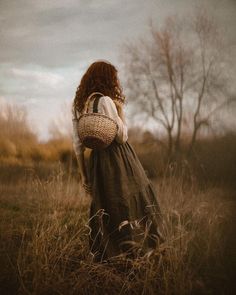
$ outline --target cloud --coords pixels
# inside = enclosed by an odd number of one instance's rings
[[[145,1],[139,0],[132,0],[128,1],[124,0],[115,1],[105,0],[49,0],[37,0],[33,1],[29,0],[13,0],[9,1],[0,1],[1,21],[1,29],[0,33],[1,43],[1,48],[0,63],[12,63],[17,66],[27,65],[39,65],[43,67],[53,68],[62,67],[70,67],[83,61],[88,59],[105,58],[115,60],[117,55],[118,47],[125,39],[130,40],[148,31],[148,20],[151,16],[156,23],[161,23],[166,15],[174,13],[188,13],[194,4],[199,3],[205,3],[206,7],[211,7],[214,2],[214,8],[218,17],[228,24],[230,29],[228,34],[233,38],[233,34],[236,23],[233,13],[235,6],[232,0],[211,1],[181,0],[175,1],[171,0],[167,1],[149,0]]]
[[[61,75],[55,73],[39,71],[31,70],[26,70],[17,68],[13,68],[10,70],[13,75],[14,76],[18,78],[24,79],[28,83],[38,83],[48,87],[55,87],[59,85],[64,79]]]
[[[28,106],[34,118],[39,121],[44,117],[44,131],[47,122],[57,113],[58,107],[63,101],[72,99],[81,77],[88,65],[96,59],[107,59],[119,67],[118,59],[120,46],[126,41],[132,41],[141,35],[145,35],[148,31],[148,20],[152,17],[154,24],[161,24],[165,17],[171,14],[191,15],[189,13],[196,3],[203,3],[214,12],[222,28],[227,27],[228,31],[226,35],[231,44],[236,44],[235,29],[236,22],[235,13],[236,4],[234,0],[150,0],[122,0],[116,1],[104,0],[12,0],[10,1],[0,1],[0,22],[1,26],[0,35],[1,44],[0,61],[0,96],[5,97],[6,101],[11,101]]]
[[[104,1],[23,1],[20,0],[16,1],[2,2],[0,7],[2,19],[1,26],[1,49],[0,62],[3,63],[9,62],[19,66],[27,64],[35,64],[47,67],[64,67],[71,66],[75,63],[88,59],[88,57],[96,57],[99,51],[100,57],[110,57],[124,38],[129,37],[130,38],[142,32],[149,15],[152,2],[150,0],[144,3],[140,0],[132,1]]]

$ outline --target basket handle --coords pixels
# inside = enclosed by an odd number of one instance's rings
[[[99,92],[94,92],[91,94],[90,95],[87,100],[85,108],[85,113],[88,113],[89,103],[91,99],[94,95],[99,94],[102,96],[103,96],[105,95]],[[93,112],[97,112],[97,107],[98,101],[97,99],[96,104],[93,109]],[[96,106],[96,110],[95,108]]]

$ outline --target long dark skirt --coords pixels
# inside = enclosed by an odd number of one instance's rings
[[[92,189],[92,198],[89,223],[90,228],[89,243],[91,252],[97,261],[121,254],[127,254],[132,256],[144,252],[148,249],[156,247],[161,238],[159,227],[161,220],[161,210],[157,198],[157,194],[152,183],[148,178],[134,150],[128,142],[121,144],[114,141],[108,148],[101,150],[92,150],[89,161],[89,176]]]

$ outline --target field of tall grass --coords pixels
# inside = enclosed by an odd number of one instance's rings
[[[205,139],[197,143],[195,158],[183,162],[180,171],[173,162],[167,171],[158,144],[152,136],[146,137],[145,142],[137,142],[130,131],[130,141],[134,147],[145,169],[156,187],[164,219],[163,226],[165,241],[156,248],[154,252],[139,255],[133,260],[118,256],[102,263],[93,262],[88,247],[90,197],[84,193],[80,186],[75,157],[69,137],[53,139],[45,143],[40,143],[28,124],[24,113],[20,110],[13,111],[10,107],[0,113],[0,217],[0,294],[61,294],[65,295],[116,294],[152,295],[161,294],[233,294],[233,279],[235,263],[234,251],[236,247],[234,235],[235,229],[235,159],[236,136],[229,135],[216,139]]]
[[[159,180],[153,181],[156,186],[164,218],[164,232],[167,239],[151,254],[141,255],[133,260],[125,260],[120,256],[115,257],[108,262],[94,263],[88,249],[88,220],[90,197],[85,195],[78,184],[78,180],[64,171],[62,165],[57,165],[47,179],[40,179],[34,169],[25,171],[17,182],[1,183],[0,188],[1,195],[0,204],[1,219],[0,224],[0,260],[1,264],[0,277],[0,294],[161,294],[230,294],[232,286],[231,281],[233,274],[233,242],[235,202],[232,190],[227,191],[217,187],[209,187],[201,191],[194,180],[186,185],[183,178],[170,177]]]

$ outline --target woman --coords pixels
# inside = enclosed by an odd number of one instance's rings
[[[117,70],[113,65],[106,61],[101,60],[91,64],[82,78],[80,84],[77,89],[73,104],[73,143],[78,162],[82,183],[85,191],[91,193],[92,198],[89,223],[90,228],[89,243],[91,253],[96,261],[100,261],[116,255],[123,254],[133,257],[138,253],[142,253],[151,248],[154,249],[162,238],[159,229],[161,218],[160,208],[157,199],[156,193],[152,183],[148,178],[134,150],[128,141],[127,125],[125,119],[123,108],[125,99],[117,74]],[[77,121],[74,119],[82,113],[88,98],[90,96],[89,112],[93,111],[93,104],[97,96],[100,97],[97,101],[97,111],[110,117],[116,121],[118,125],[118,130],[115,138],[111,144],[107,148],[100,150],[93,149],[90,155],[88,169],[86,169],[84,154],[85,147],[79,139],[77,132]]]

